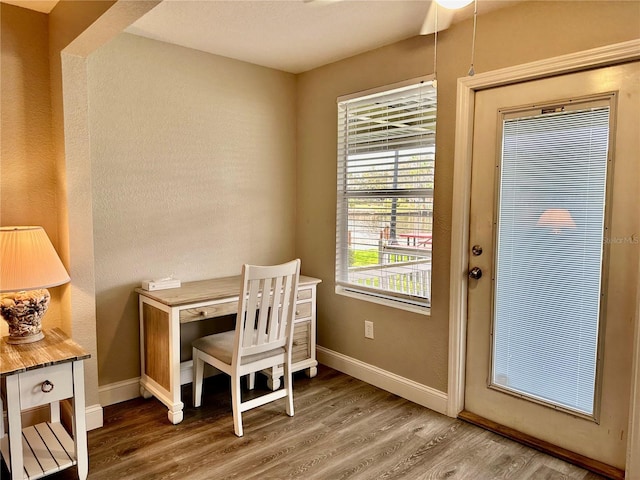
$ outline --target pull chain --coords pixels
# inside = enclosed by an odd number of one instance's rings
[[[439,4],[435,3],[435,9],[436,7],[435,16],[435,22],[434,45],[434,59],[433,64],[434,62],[433,71],[434,79],[432,83],[434,89],[437,88],[437,50],[438,28],[438,5]]]
[[[472,39],[471,56],[471,63],[470,68],[468,72],[468,76],[474,76],[475,72],[474,68],[475,46],[477,26],[477,10],[478,0],[474,0],[473,29]]]

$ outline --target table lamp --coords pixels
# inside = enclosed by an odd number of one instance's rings
[[[550,228],[553,234],[559,234],[566,228],[575,229],[576,225],[568,209],[551,208],[544,211],[537,221],[537,225],[540,226]]]
[[[69,282],[70,278],[46,233],[42,227],[34,226],[11,226],[9,227],[0,227],[0,314],[9,325],[9,335],[7,342],[13,344],[31,343],[43,339],[44,335],[41,330],[41,321],[50,303],[50,295],[47,288],[56,286]]]

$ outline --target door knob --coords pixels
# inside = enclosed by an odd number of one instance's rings
[[[469,278],[474,279],[480,279],[482,276],[482,270],[478,267],[473,267],[469,272],[468,274]]]

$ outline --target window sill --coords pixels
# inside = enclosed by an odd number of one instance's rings
[[[365,301],[382,305],[389,307],[416,313],[427,316],[430,316],[430,307],[426,307],[417,305],[413,305],[402,301],[381,297],[375,295],[363,293],[349,288],[337,285],[335,289],[336,294]]]

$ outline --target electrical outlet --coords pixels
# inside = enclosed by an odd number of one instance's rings
[[[365,338],[373,339],[374,337],[374,329],[373,322],[371,321],[366,321],[365,319]]]

